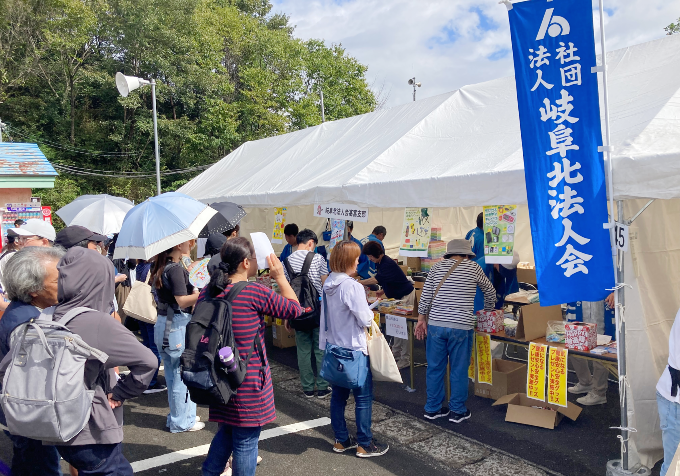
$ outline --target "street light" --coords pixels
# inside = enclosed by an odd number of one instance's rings
[[[154,132],[155,157],[156,165],[157,190],[157,194],[161,195],[160,167],[159,148],[157,126],[156,98],[155,89],[155,83],[154,79],[148,80],[132,76],[124,76],[121,72],[117,72],[115,76],[117,88],[122,97],[127,97],[130,92],[144,85],[151,85],[152,93],[153,122]]]
[[[412,78],[408,80],[408,84],[413,86],[413,99],[415,102],[416,98],[416,86],[419,87],[421,87],[421,83],[416,81],[415,77]]]

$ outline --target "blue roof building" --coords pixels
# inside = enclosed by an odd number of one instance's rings
[[[0,189],[10,188],[15,189],[46,188],[53,188],[55,179],[58,174],[36,144],[0,142]]]

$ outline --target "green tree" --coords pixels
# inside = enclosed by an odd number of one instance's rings
[[[320,93],[323,89],[326,120],[335,120],[375,110],[377,99],[366,81],[366,67],[350,56],[341,45],[327,45],[321,40],[298,40],[285,13],[273,13],[269,0],[25,0],[3,0],[0,9],[0,117],[11,125],[7,135],[14,140],[37,141],[52,163],[73,168],[106,171],[92,176],[62,172],[53,191],[43,192],[44,201],[58,208],[63,201],[84,193],[113,193],[139,201],[155,193],[155,180],[119,178],[122,173],[137,172],[153,175],[155,169],[150,87],[139,88],[123,99],[117,92],[114,79],[116,72],[156,80],[161,166],[162,171],[208,166],[247,141],[285,133],[321,123]],[[167,175],[162,178],[162,190],[173,190],[190,180],[197,172]]]
[[[679,18],[675,21],[678,23],[672,23],[670,24],[666,27],[664,29],[667,33],[667,35],[671,35],[673,34],[680,33],[680,18]]]

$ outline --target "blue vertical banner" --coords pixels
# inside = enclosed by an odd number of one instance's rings
[[[591,70],[596,64],[591,0],[529,0],[508,5],[528,202],[540,300],[544,306],[577,301],[598,301],[604,298],[615,283],[609,233],[602,225],[608,221],[603,155],[597,150],[602,144],[597,74]]]

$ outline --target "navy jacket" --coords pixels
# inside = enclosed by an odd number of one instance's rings
[[[9,337],[16,327],[27,322],[32,319],[37,318],[41,313],[35,306],[18,301],[12,301],[4,313],[2,319],[0,319],[0,361],[9,351]]]

